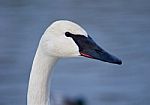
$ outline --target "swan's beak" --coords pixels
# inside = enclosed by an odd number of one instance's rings
[[[120,64],[118,65],[122,64],[122,61],[116,57],[110,54],[104,50],[95,43],[90,36],[86,37],[83,35],[75,35],[69,32],[67,32],[64,34],[68,37],[71,37],[75,42],[78,46],[79,48],[80,55],[86,57],[99,60],[106,62],[117,64]]]
[[[97,45],[92,39],[92,38],[88,36],[88,37],[81,41],[83,42],[77,44],[81,44],[79,46],[81,56],[82,56],[95,59],[100,60],[106,62],[117,64],[120,64],[118,65],[122,64],[122,61],[116,57],[110,54]]]

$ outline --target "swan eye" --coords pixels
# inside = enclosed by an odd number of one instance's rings
[[[71,35],[71,33],[69,32],[65,32],[65,36],[68,37],[72,36]]]

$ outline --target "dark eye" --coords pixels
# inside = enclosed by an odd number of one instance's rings
[[[71,33],[69,32],[65,32],[65,35],[68,37],[72,36],[71,35]]]

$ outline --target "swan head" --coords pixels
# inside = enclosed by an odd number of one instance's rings
[[[121,60],[114,56],[110,54],[105,51],[94,42],[93,40],[82,27],[75,23],[70,21],[64,20],[60,20],[53,23],[47,28],[42,37],[40,42],[40,46],[41,46],[44,53],[50,56],[59,57],[57,58],[66,57],[73,57],[82,56],[99,60],[106,62],[118,64],[122,64]]]

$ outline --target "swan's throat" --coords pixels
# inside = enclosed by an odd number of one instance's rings
[[[48,56],[44,54],[40,48],[38,48],[38,49],[35,56],[33,63],[31,72],[30,77],[28,89],[27,100],[27,105],[50,105],[49,95],[50,93],[49,88],[50,90],[49,85],[49,79],[52,79],[48,77],[50,77],[52,72],[52,68],[56,62],[57,60],[57,58]]]

